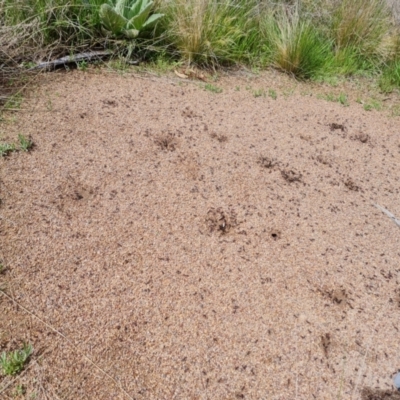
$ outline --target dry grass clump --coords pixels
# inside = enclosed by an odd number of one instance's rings
[[[256,33],[256,1],[232,0],[172,0],[164,2],[162,8],[167,17],[166,29],[169,40],[177,50],[181,57],[189,64],[193,62],[213,65],[244,60],[252,50],[252,42]]]
[[[391,23],[390,14],[385,0],[342,0],[334,12],[331,31],[338,51],[350,47],[359,49],[362,54],[369,55],[373,55],[380,51],[384,43],[390,35]]]

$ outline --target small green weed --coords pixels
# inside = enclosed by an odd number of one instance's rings
[[[0,365],[2,369],[4,375],[14,375],[20,372],[24,367],[33,351],[32,346],[25,344],[21,350],[16,350],[12,352],[2,352],[0,359]]]
[[[48,111],[52,111],[53,109],[53,104],[51,98],[49,97],[46,103],[46,107]]]
[[[341,104],[346,107],[350,105],[349,104],[348,99],[346,94],[342,93],[340,93],[337,99],[337,101]]]
[[[382,109],[382,105],[379,101],[372,99],[370,101],[364,104],[364,107],[363,107],[365,111],[369,111],[374,110],[380,111]]]
[[[224,90],[223,89],[216,86],[208,83],[204,87],[205,90],[210,91],[214,93],[220,93]]]
[[[294,94],[294,89],[287,89],[283,91],[283,95],[286,99],[287,98],[292,95]]]
[[[21,396],[25,394],[26,393],[26,389],[24,385],[17,385],[15,389],[15,396]]]
[[[263,89],[258,89],[253,91],[253,96],[257,98],[258,97],[265,96],[265,90]]]
[[[391,111],[391,115],[394,117],[400,117],[400,106],[394,106]]]
[[[5,110],[15,110],[20,109],[22,101],[22,96],[21,94],[17,94],[15,95],[10,97],[5,104],[4,107]]]
[[[277,94],[275,90],[273,89],[269,89],[268,93],[269,97],[270,97],[274,100],[278,99],[277,98]]]
[[[35,62],[29,61],[28,62],[24,62],[22,63],[23,67],[24,67],[28,69],[36,67],[37,64]]]
[[[31,139],[21,134],[19,134],[18,137],[20,145],[20,150],[26,152],[27,152],[32,149],[33,145],[33,143]]]
[[[14,144],[6,143],[0,143],[0,157],[2,157],[6,156],[10,153],[16,150],[16,148]]]
[[[334,102],[336,98],[335,97],[332,93],[327,93],[329,94],[318,94],[317,97],[318,99],[322,99],[328,101]]]
[[[322,95],[317,95],[317,98],[332,102],[338,102],[344,106],[349,106],[347,95],[343,93],[340,93],[339,96],[335,96],[334,94],[330,93]]]
[[[82,62],[78,62],[77,65],[78,70],[82,71],[86,71],[88,68],[88,62],[86,61],[80,61]]]

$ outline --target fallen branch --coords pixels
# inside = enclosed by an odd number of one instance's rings
[[[29,71],[41,69],[44,70],[51,70],[61,66],[66,66],[73,63],[77,64],[77,63],[86,61],[89,62],[95,60],[100,60],[111,55],[113,51],[107,50],[101,50],[99,51],[94,51],[81,53],[74,55],[66,56],[52,61],[42,62],[35,66],[29,69]]]

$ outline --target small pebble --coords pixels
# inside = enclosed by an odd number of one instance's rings
[[[399,392],[400,390],[400,371],[394,378],[394,385]]]

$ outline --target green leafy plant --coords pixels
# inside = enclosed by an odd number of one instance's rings
[[[15,145],[14,144],[6,143],[0,143],[0,157],[6,156],[11,152],[15,151],[16,149]]]
[[[0,359],[0,364],[2,371],[4,375],[14,375],[20,372],[24,367],[33,351],[32,346],[25,344],[21,350],[17,350],[10,352],[2,352]]]
[[[19,134],[18,137],[20,145],[20,150],[27,152],[33,147],[33,143],[31,139],[29,138],[28,138],[22,134]]]
[[[82,61],[78,63],[77,62],[77,66],[78,70],[82,71],[86,71],[88,69],[88,65],[87,61]]]
[[[129,39],[137,38],[142,31],[153,28],[156,24],[164,15],[162,14],[154,14],[150,15],[154,2],[147,0],[138,0],[134,1],[124,0],[117,0],[115,4],[110,0],[108,2],[101,5],[99,13],[100,19],[107,33],[111,34],[118,37],[123,36]]]

